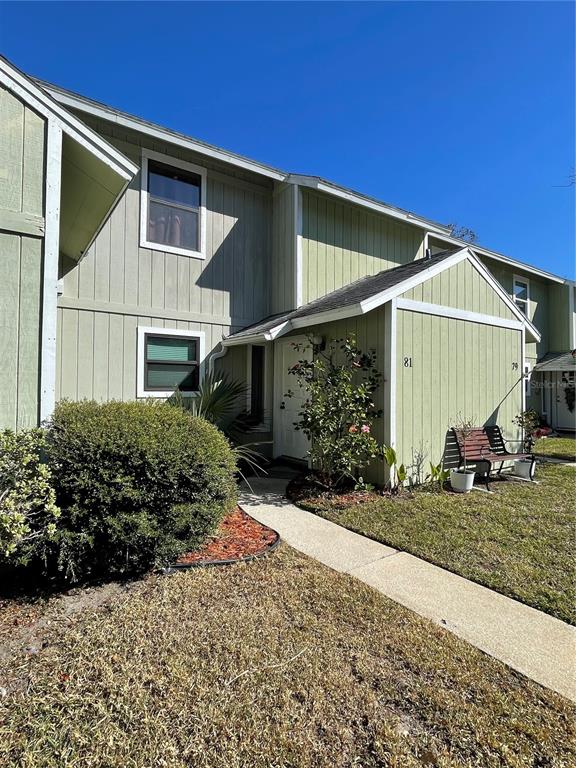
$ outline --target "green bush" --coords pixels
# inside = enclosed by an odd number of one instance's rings
[[[25,565],[35,558],[43,556],[47,541],[54,533],[59,510],[55,503],[56,497],[51,482],[51,471],[42,459],[45,445],[45,436],[42,430],[32,429],[15,433],[9,430],[0,432],[0,562],[6,566]]]
[[[152,566],[165,564],[181,553],[195,548],[214,532],[222,516],[235,505],[235,464],[227,441],[213,425],[182,410],[151,402],[110,402],[101,404],[91,401],[58,403],[49,428],[49,456],[56,480],[57,497],[62,513],[57,538],[57,565],[71,579],[106,573],[142,572]]]

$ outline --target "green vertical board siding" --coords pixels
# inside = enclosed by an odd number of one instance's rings
[[[460,414],[474,420],[477,425],[498,424],[507,436],[515,439],[518,433],[511,419],[521,411],[523,383],[521,379],[522,356],[520,331],[402,310],[397,311],[397,383],[396,442],[399,459],[407,465],[414,465],[418,454],[423,455],[425,469],[430,461],[437,463],[442,459],[446,432]]]
[[[532,342],[526,343],[526,358],[540,359],[549,351],[555,351],[555,344],[560,340],[551,332],[550,321],[550,314],[556,314],[554,288],[556,284],[547,282],[527,272],[522,272],[521,267],[516,268],[496,261],[492,259],[484,258],[483,261],[507,293],[512,297],[514,275],[516,275],[529,283],[529,307],[528,316],[537,328],[542,336],[541,342],[537,344]]]
[[[2,262],[2,279],[0,283],[0,349],[2,353],[2,364],[0,368],[0,428],[15,429],[37,425],[39,406],[39,351],[41,300],[42,244],[40,239],[23,237],[6,233],[0,233],[0,255]]]
[[[295,194],[294,187],[290,185],[278,186],[274,194],[272,209],[272,236],[271,289],[271,301],[270,312],[273,314],[295,308],[296,304],[295,289],[295,276],[296,272],[295,255],[296,244],[295,201]]]
[[[574,288],[570,285],[551,284],[549,288],[548,322],[549,328],[548,351],[568,351],[571,347],[571,325],[574,321],[573,316],[570,312],[570,291],[574,291]]]
[[[385,308],[381,307],[365,315],[301,329],[293,332],[287,336],[306,336],[319,335],[324,337],[328,345],[331,340],[341,339],[353,333],[359,346],[363,351],[375,350],[376,354],[376,367],[383,376],[380,386],[375,395],[375,407],[383,411],[383,416],[375,421],[373,434],[379,443],[383,443],[390,427],[390,413],[386,406],[386,401],[391,374],[387,367],[387,354],[388,342],[385,319]],[[363,477],[370,482],[381,484],[384,482],[384,464],[379,460],[372,463],[363,473]],[[275,408],[280,399],[280,393],[275,393],[274,403]]]
[[[5,88],[0,87],[0,166],[3,176],[0,186],[0,209],[33,214],[39,216],[43,213],[44,142],[45,121]]]
[[[88,119],[96,130],[139,165],[142,147],[166,154],[166,160],[185,160],[207,166],[207,185],[206,256],[205,260],[140,247],[140,177],[132,182],[81,262],[77,266],[63,259],[60,266],[64,290],[59,302],[58,388],[57,397],[81,397],[133,399],[136,395],[136,342],[138,325],[201,330],[206,334],[206,355],[217,349],[222,337],[269,314],[272,225],[272,185],[246,173],[230,171],[183,149],[173,147],[134,133],[129,135],[107,123]]]
[[[26,214],[42,218],[44,193],[44,155],[45,121],[6,89],[0,87],[0,168],[3,177],[0,186],[0,211],[10,212],[14,228],[0,233],[0,260],[2,271],[0,282],[0,347],[2,364],[0,368],[0,428],[17,429],[36,425],[39,417],[40,335],[41,313],[42,238],[23,235]]]
[[[462,309],[472,312],[513,320],[517,319],[513,312],[498,295],[486,280],[474,267],[469,261],[465,260],[457,264],[422,284],[404,293],[403,298]]]
[[[352,204],[336,201],[332,198],[304,189],[302,209],[302,295],[303,303],[311,301],[361,277],[373,274],[413,260],[422,253],[423,235],[421,230],[398,222],[384,215],[370,212]]]

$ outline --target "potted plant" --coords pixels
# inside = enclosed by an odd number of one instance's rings
[[[525,453],[533,453],[535,444],[538,439],[543,436],[544,432],[540,427],[540,418],[537,412],[533,408],[519,413],[512,421],[522,430],[522,448]],[[534,474],[535,464],[532,458],[527,459],[521,459],[514,461],[514,475],[529,480],[534,480]]]
[[[471,491],[474,483],[475,472],[467,468],[466,455],[466,443],[474,428],[474,420],[462,417],[458,417],[455,422],[453,429],[460,446],[463,462],[463,466],[456,469],[452,469],[450,475],[450,482],[453,491],[460,493],[467,493]]]

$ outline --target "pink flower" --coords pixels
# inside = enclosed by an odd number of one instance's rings
[[[362,433],[366,433],[364,434],[370,433],[370,426],[366,424],[363,424],[361,428]]]
[[[358,431],[358,427],[354,425],[351,425],[349,428],[349,433],[357,433]]]

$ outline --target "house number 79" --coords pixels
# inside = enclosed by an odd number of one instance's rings
[[[410,357],[404,357],[403,359],[403,363],[404,367],[409,368],[413,367],[412,366],[412,358]]]

